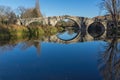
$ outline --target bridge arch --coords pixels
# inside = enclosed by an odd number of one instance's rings
[[[35,22],[42,23],[43,25],[44,19],[42,18],[32,18],[27,20],[26,18],[25,22],[25,26],[31,25],[30,24]]]
[[[101,37],[105,32],[105,26],[100,22],[95,22],[91,23],[88,27],[87,32],[94,38]]]
[[[27,22],[25,26],[29,26],[31,23],[35,23],[35,22],[43,24],[43,21],[38,21],[40,20],[36,21],[38,20],[34,21],[29,21],[28,24]]]
[[[58,17],[56,21],[53,23],[56,23],[52,26],[56,26],[58,22],[59,22],[66,19],[70,20],[74,22],[78,25],[79,28],[81,28],[81,25],[79,19],[77,17],[67,16],[60,16],[62,17]]]

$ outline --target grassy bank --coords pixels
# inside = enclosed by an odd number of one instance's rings
[[[16,25],[11,24],[9,25],[5,25],[1,24],[3,25],[0,24],[0,36],[2,39],[2,36],[10,36],[15,37],[19,36],[26,37],[26,36],[33,37],[48,36],[54,35],[58,33],[58,32],[64,30],[62,28],[58,28],[51,26],[43,26],[45,27],[41,26],[43,27],[39,26],[32,26],[28,27]]]
[[[15,37],[20,36],[24,36],[28,35],[29,31],[28,30],[25,26],[20,26],[11,24],[9,25],[0,25],[0,37],[2,38],[4,36],[10,36]]]

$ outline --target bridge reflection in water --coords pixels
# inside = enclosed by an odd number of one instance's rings
[[[47,37],[41,37],[40,39],[28,38],[29,37],[17,39],[18,38],[14,39],[13,39],[9,37],[8,39],[8,37],[0,40],[0,49],[1,49],[0,51],[6,51],[14,49],[15,46],[16,48],[16,45],[19,45],[19,48],[23,50],[27,49],[31,47],[37,48],[36,49],[36,50],[39,56],[41,52],[41,42],[47,42],[63,44],[70,44],[84,42],[88,41],[101,40],[106,41],[106,43],[101,45],[100,52],[99,51],[98,68],[99,70],[104,79],[105,80],[120,80],[120,66],[119,68],[120,64],[120,47],[119,47],[120,45],[118,44],[119,40],[117,37],[113,37],[112,39],[108,39],[107,36],[101,36],[106,32],[102,30],[104,29],[100,26],[100,27],[101,27],[99,31],[103,31],[101,32],[100,33],[100,34],[96,33],[95,34],[96,30],[91,32],[91,31],[84,29],[81,30],[81,29],[77,31],[71,30],[73,31],[69,31],[67,28],[64,32],[60,32],[56,35],[51,36]],[[96,28],[97,30],[100,28]],[[65,36],[69,36],[69,38],[67,37]],[[96,26],[99,27],[97,24]],[[95,35],[97,34],[98,36]],[[102,33],[102,35],[101,34]]]
[[[98,27],[100,27],[100,28],[96,28],[96,30],[94,29],[91,33],[91,29],[88,29],[88,32],[86,29],[80,28],[82,29],[77,29],[77,32],[76,29],[71,27],[71,28],[69,27],[68,29],[68,27],[65,29],[66,30],[55,35],[46,37],[41,37],[40,39],[36,39],[27,37],[18,39],[19,38],[15,38],[11,39],[13,38],[7,36],[7,39],[6,37],[0,40],[0,46],[4,48],[0,48],[4,50],[5,49],[9,49],[14,48],[17,44],[21,42],[22,43],[24,44],[22,46],[21,44],[21,49],[26,49],[32,46],[34,46],[37,50],[38,53],[40,53],[40,42],[50,42],[62,44],[69,44],[82,42],[91,41],[98,40],[109,41],[109,40],[105,34],[106,32],[102,26],[95,25]],[[99,29],[100,32],[94,33]],[[92,27],[93,26],[89,27],[92,28]],[[99,36],[96,36],[97,35]]]

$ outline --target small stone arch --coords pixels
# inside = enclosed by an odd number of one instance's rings
[[[30,20],[32,21],[28,21],[25,25],[26,26],[30,25],[32,23],[37,22],[41,23],[42,22],[43,24],[43,21],[39,20]]]

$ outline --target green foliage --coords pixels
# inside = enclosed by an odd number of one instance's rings
[[[63,27],[57,27],[58,32],[61,32],[65,29]]]
[[[57,34],[58,30],[56,27],[48,26],[47,26],[43,28],[45,32],[45,36],[50,36],[56,34]]]
[[[28,25],[28,27],[36,27],[37,26],[42,27],[43,26],[43,22],[41,22],[43,21],[39,22],[35,21],[37,22],[33,22]]]
[[[44,31],[41,27],[37,26],[33,27],[30,27],[28,28],[30,37],[36,37],[44,35]]]
[[[19,36],[23,36],[23,37],[28,35],[28,29],[27,28],[23,26],[11,25],[7,26],[9,25],[0,25],[0,34],[1,36],[5,34],[6,35],[15,37]]]
[[[56,34],[58,31],[56,27],[51,28],[51,32],[50,30],[51,34]]]
[[[58,28],[50,26],[43,26],[45,27],[41,26],[43,27],[39,26],[32,26],[28,27],[13,25],[8,25],[10,26],[6,25],[0,25],[0,36],[3,36],[3,34],[6,34],[13,37],[14,38],[18,36],[23,36],[24,37],[29,36],[30,38],[33,37],[34,39],[34,37],[49,36],[57,34],[59,31],[63,31],[63,28],[58,27]]]
[[[44,30],[40,27],[38,27],[37,34],[40,35],[44,35],[45,34]]]

